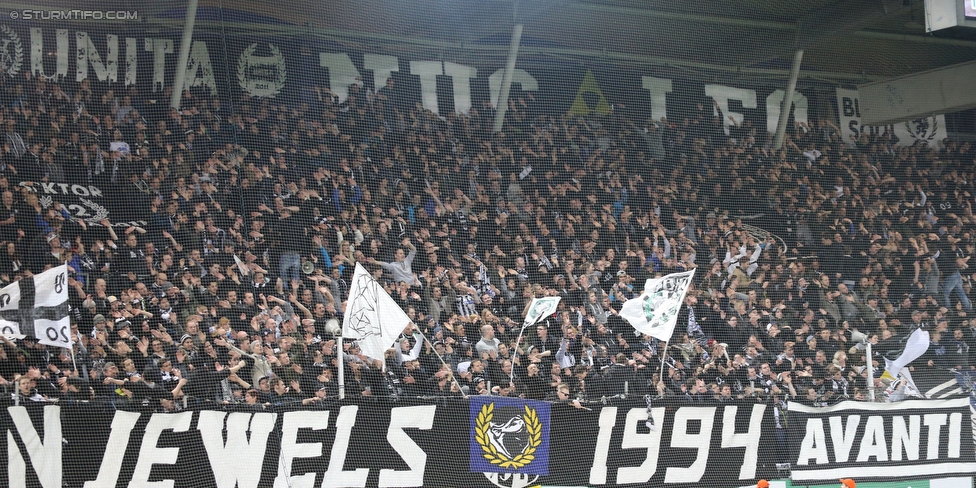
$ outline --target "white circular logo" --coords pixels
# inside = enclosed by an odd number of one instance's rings
[[[237,77],[240,87],[248,94],[255,97],[261,97],[272,98],[278,95],[284,87],[286,79],[286,67],[284,55],[274,44],[267,45],[270,56],[259,56],[255,54],[258,48],[258,43],[253,43],[240,55],[237,67]]]

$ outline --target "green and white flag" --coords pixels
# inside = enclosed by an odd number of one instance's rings
[[[625,302],[620,311],[619,316],[626,320],[638,331],[669,343],[677,322],[677,317],[695,273],[694,269],[690,271],[671,274],[661,278],[647,280],[644,291],[640,296]]]
[[[555,312],[562,297],[557,296],[555,297],[547,297],[534,299],[524,320],[523,327],[527,327],[535,324],[543,320]]]

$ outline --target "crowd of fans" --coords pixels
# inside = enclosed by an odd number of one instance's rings
[[[0,86],[4,149],[0,159],[0,275],[3,285],[66,262],[70,272],[73,352],[6,337],[0,351],[0,381],[19,401],[95,400],[176,410],[191,402],[248,403],[257,409],[280,404],[313,404],[338,396],[337,354],[344,354],[347,397],[401,397],[495,395],[584,403],[622,395],[674,397],[694,402],[792,398],[817,404],[867,397],[864,351],[850,340],[855,329],[874,342],[875,367],[916,327],[929,327],[933,344],[915,369],[973,369],[976,333],[969,296],[976,276],[967,266],[976,242],[974,150],[969,143],[899,146],[890,132],[846,142],[830,120],[793,126],[782,149],[772,150],[768,133],[746,122],[726,128],[710,103],[700,103],[679,120],[652,120],[620,113],[587,117],[557,115],[525,93],[510,99],[505,129],[493,135],[491,106],[441,117],[410,103],[392,80],[374,94],[355,85],[342,103],[325,87],[311,86],[299,102],[246,98],[230,103],[188,90],[179,110],[165,108],[170,94],[85,82],[61,85],[23,75]],[[356,262],[367,267],[414,322],[383,359],[365,357],[354,342],[336,339]],[[698,268],[670,344],[639,335],[617,315],[622,303],[639,295],[647,278]],[[123,204],[99,222],[78,221],[56,198],[38,198],[40,182],[92,185]],[[528,302],[541,296],[562,296],[557,313],[518,336]]]

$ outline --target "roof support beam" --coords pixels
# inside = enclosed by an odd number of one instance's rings
[[[748,66],[778,58],[796,49],[812,50],[811,48],[824,41],[844,35],[853,33],[876,23],[889,16],[895,15],[913,7],[902,0],[878,0],[859,2],[851,2],[847,0],[840,0],[831,6],[818,11],[813,15],[799,19],[795,45],[784,44],[770,47],[771,49],[758,51],[755,55],[746,57],[740,60],[742,66]]]
[[[976,48],[976,41],[932,36],[928,36],[899,34],[875,31],[863,30],[854,33],[855,36],[865,38],[896,42],[907,42],[951,46],[957,46],[971,48]]]
[[[698,14],[690,14],[629,7],[624,7],[582,3],[574,5],[576,9],[591,12],[611,13],[629,17],[651,17],[666,20],[678,21],[698,24],[705,23],[756,29],[766,29],[792,31],[797,30],[797,25],[793,23],[719,16]]]
[[[797,43],[797,48],[806,48],[814,45],[824,40],[851,33],[874,24],[887,17],[912,8],[911,3],[907,4],[902,0],[876,0],[869,2],[851,2],[847,0],[841,0],[832,6],[819,11],[815,15],[800,19]]]

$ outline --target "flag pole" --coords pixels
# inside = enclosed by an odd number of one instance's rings
[[[529,326],[529,322],[525,322],[522,327],[516,341],[515,348],[512,359],[513,366],[512,371],[510,375],[510,382],[514,382],[515,363],[518,358],[519,348],[525,329]]]
[[[436,350],[433,344],[427,337],[419,328],[415,328],[415,330],[424,340],[431,348],[431,349],[438,358],[442,365],[447,365],[443,358]],[[452,380],[454,384],[458,387],[458,391],[465,397],[469,395],[465,395],[460,384],[453,373],[453,368],[451,368],[452,372]]]
[[[668,350],[669,342],[664,340],[664,345],[661,362],[660,376],[659,380],[663,382],[664,378],[665,370],[664,371],[665,366],[665,362],[668,354]]]
[[[345,400],[345,390],[344,359],[344,339],[341,332],[340,333],[339,340],[337,344],[337,355],[338,373],[339,395],[339,400]]]
[[[71,343],[71,347],[69,347],[69,349],[71,353],[72,362],[74,369],[76,373],[80,374],[77,367],[75,354],[74,347],[73,347],[75,343],[73,340]]]
[[[346,323],[351,312],[353,300],[351,296],[347,296],[347,302],[342,314],[343,322],[340,329],[337,345],[337,362],[338,372],[339,400],[345,400],[345,380],[344,357],[344,334],[346,327]],[[356,273],[363,266],[357,262],[356,265]]]

